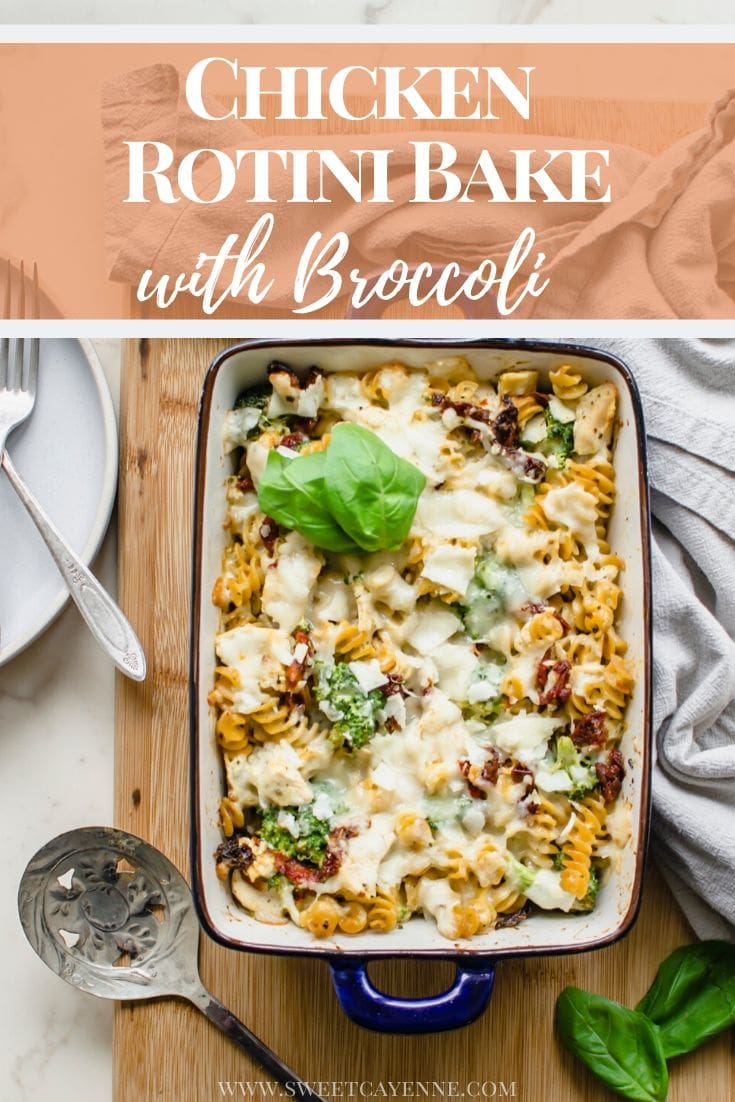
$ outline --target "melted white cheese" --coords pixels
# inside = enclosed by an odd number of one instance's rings
[[[335,623],[356,618],[357,609],[350,585],[346,585],[342,577],[326,574],[322,574],[319,578],[313,593],[312,605],[309,611],[309,618],[316,622],[325,620]]]
[[[248,623],[221,634],[216,639],[216,652],[223,664],[237,670],[239,685],[234,692],[233,709],[242,714],[248,714],[258,708],[266,698],[264,687],[275,682],[282,670],[281,665],[275,655],[280,646],[288,648],[288,638],[279,630]]]
[[[324,883],[325,890],[332,891],[337,890],[348,891],[357,895],[374,895],[376,891],[379,866],[395,839],[394,825],[395,817],[393,813],[378,813],[371,817],[369,827],[347,841],[342,864],[336,875]]]
[[[248,755],[235,755],[227,759],[226,766],[229,788],[242,806],[256,806],[267,807],[270,803],[281,807],[296,806],[311,803],[313,796],[311,785],[301,774],[301,759],[289,744],[271,742],[255,749]]]
[[[413,527],[418,534],[425,533],[443,539],[471,539],[497,532],[505,525],[505,518],[498,504],[483,494],[470,489],[446,490],[425,489],[420,498]]]
[[[438,680],[442,690],[455,702],[469,701],[472,682],[479,665],[477,657],[466,643],[455,643],[445,642],[432,651],[432,660],[437,670]]]
[[[567,485],[556,487],[548,491],[543,500],[543,510],[550,520],[569,529],[571,533],[583,543],[589,556],[594,557],[598,554],[596,525],[597,513],[595,497],[578,484],[573,482]]]
[[[524,894],[533,902],[545,909],[559,909],[568,912],[575,902],[574,894],[563,889],[560,884],[560,873],[550,869],[539,869],[536,874],[530,887],[524,889]]]
[[[443,544],[427,554],[421,572],[421,576],[441,586],[464,597],[474,572],[476,553],[475,548]]]
[[[420,883],[418,897],[421,908],[433,917],[441,934],[448,938],[456,938],[456,921],[454,910],[462,901],[460,896],[452,890],[448,880],[444,879],[433,879],[423,878]]]
[[[223,448],[226,455],[237,447],[246,445],[248,433],[257,426],[260,416],[260,410],[255,407],[244,407],[228,411],[224,421],[223,432]]]
[[[335,372],[327,376],[325,382],[325,407],[337,413],[340,417],[345,418],[359,410],[369,406],[370,402],[364,391],[359,376]]]
[[[310,597],[324,561],[322,556],[298,532],[289,532],[280,545],[275,563],[267,569],[262,594],[262,606],[265,613],[277,626],[287,633],[292,632],[304,617]]]
[[[506,719],[497,721],[491,725],[491,736],[494,744],[527,765],[532,765],[541,761],[546,753],[548,741],[555,731],[566,722],[563,718],[548,717],[535,713],[521,712]]]
[[[382,671],[376,659],[350,661],[348,665],[363,692],[368,693],[388,683],[388,678]]]
[[[570,423],[575,420],[575,411],[554,395],[549,396],[549,410],[552,416],[558,421],[563,424]]]
[[[251,477],[256,487],[258,487],[264,470],[266,465],[270,448],[260,437],[249,442],[246,448],[246,464]]]
[[[366,574],[364,578],[364,585],[374,600],[378,601],[399,612],[410,612],[416,604],[417,596],[415,587],[404,580],[395,567],[388,563],[383,563],[374,570]]]
[[[325,397],[325,380],[320,374],[304,388],[294,385],[289,372],[271,372],[269,379],[273,387],[273,392],[270,398],[267,411],[269,418],[276,418],[283,415],[295,415],[309,419],[316,417]]]
[[[436,599],[420,605],[402,626],[401,636],[420,654],[429,654],[438,646],[453,636],[462,626],[461,619],[444,604]]]

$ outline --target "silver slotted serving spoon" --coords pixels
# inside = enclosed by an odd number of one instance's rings
[[[136,1000],[173,995],[185,998],[267,1070],[294,1098],[323,1102],[281,1059],[204,988],[198,972],[199,925],[188,885],[173,864],[161,852],[132,834],[110,828],[88,827],[62,834],[43,846],[30,861],[21,879],[18,901],[21,924],[32,947],[49,968],[78,989],[103,998]]]

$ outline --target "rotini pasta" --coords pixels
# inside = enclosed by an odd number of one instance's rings
[[[563,860],[560,881],[563,888],[573,894],[577,900],[583,900],[589,889],[592,857],[595,849],[600,842],[606,813],[603,802],[598,798],[587,800],[575,806],[573,823],[562,849]]]
[[[593,908],[612,842],[604,827],[609,810],[620,803],[625,764],[617,748],[634,684],[619,628],[624,562],[609,549],[608,528],[615,501],[614,432],[616,393],[611,383],[593,387],[568,363],[542,377],[526,368],[505,371],[494,384],[480,379],[464,357],[451,357],[418,370],[390,362],[361,375],[312,372],[302,381],[281,364],[270,371],[271,388],[245,393],[225,429],[236,467],[227,481],[227,546],[211,598],[221,613],[215,680],[209,697],[228,784],[219,811],[224,841],[217,851],[217,876],[230,880],[236,902],[260,922],[294,922],[317,938],[391,932],[416,915],[433,922],[444,937],[457,941],[520,922],[536,909],[572,911]],[[369,429],[426,479],[407,536],[387,550],[328,551],[298,530],[279,525],[259,507],[258,488],[273,450],[285,460],[325,452],[327,469],[343,421]]]
[[[549,378],[555,396],[564,401],[572,401],[578,399],[584,395],[588,388],[580,373],[573,370],[570,365],[566,364],[555,370],[550,371]]]

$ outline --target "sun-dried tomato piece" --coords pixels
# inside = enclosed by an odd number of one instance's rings
[[[544,460],[519,448],[507,446],[501,446],[501,454],[507,466],[517,477],[525,479],[536,484],[542,480],[547,470],[547,466]]]
[[[259,533],[265,547],[269,554],[272,554],[277,540],[280,534],[280,529],[278,523],[271,517],[265,516],[259,528]]]
[[[539,695],[539,705],[546,705],[554,701],[565,703],[569,698],[571,691],[569,684],[569,678],[572,664],[567,660],[561,660],[554,662],[550,667],[543,659],[539,666],[537,679],[539,686],[542,690]],[[547,682],[551,675],[551,683]]]
[[[469,776],[471,765],[468,759],[459,759],[457,763],[461,773],[467,782],[468,793],[474,799],[485,800],[488,794],[478,787],[469,780]]]
[[[595,769],[601,788],[602,797],[606,803],[612,802],[619,794],[625,773],[622,754],[617,748],[613,748],[608,755],[606,761],[596,763]]]
[[[491,419],[491,413],[489,409],[466,401],[455,401],[440,392],[433,392],[431,398],[432,405],[439,408],[443,411],[449,409],[457,413],[460,417],[484,423],[489,423]]]
[[[542,602],[528,601],[521,606],[521,612],[527,612],[532,615],[536,615],[545,612],[548,606]]]
[[[344,847],[343,842],[355,836],[358,832],[353,826],[343,825],[332,830],[328,837],[328,846],[321,866],[318,875],[320,881],[326,880],[337,873],[344,858]]]
[[[560,624],[563,630],[564,637],[568,634],[570,630],[570,626],[567,621],[563,618],[559,612],[554,610],[553,614],[555,618]]]
[[[518,410],[507,395],[503,395],[503,408],[492,422],[492,430],[496,442],[505,448],[515,448],[518,442],[519,434]]]
[[[387,676],[387,680],[383,685],[379,686],[378,691],[385,697],[401,694],[404,698],[407,694],[404,685],[403,675],[390,673]]]
[[[590,747],[603,747],[608,738],[606,715],[603,711],[594,711],[582,716],[574,722],[571,733],[572,741],[577,748]]]
[[[286,364],[280,361],[274,360],[268,364],[266,371],[268,376],[275,373],[279,374],[284,373],[287,375],[292,386],[301,389],[302,383],[295,371]]]
[[[298,447],[307,442],[308,438],[303,432],[292,432],[282,437],[279,442],[279,446],[289,448],[293,450],[299,449]]]
[[[528,918],[530,913],[530,903],[526,902],[519,910],[508,914],[502,914],[497,917],[495,924],[495,929],[500,929],[513,927],[517,926]]]
[[[302,644],[306,649],[302,659],[294,658],[286,669],[286,681],[288,689],[293,689],[303,680],[305,669],[309,656],[313,654],[314,648],[309,633],[297,627],[292,634],[297,647]]]
[[[498,779],[500,763],[500,757],[498,753],[493,747],[488,750],[488,757],[483,765],[481,773],[482,780],[492,785],[496,784]]]
[[[290,883],[299,885],[319,882],[319,870],[315,867],[304,864],[295,858],[289,857],[277,851],[274,855],[274,861],[277,871],[286,877]]]
[[[253,853],[248,843],[241,838],[234,836],[220,843],[215,852],[215,860],[217,865],[224,865],[230,869],[247,869],[253,860]]]
[[[514,783],[519,783],[523,782],[527,788],[533,787],[534,781],[533,772],[526,766],[519,762],[515,762],[511,770],[511,778]]]

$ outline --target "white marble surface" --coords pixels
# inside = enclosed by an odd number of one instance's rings
[[[3,945],[4,991],[0,1014],[0,1099],[4,1102],[24,1102],[51,1097],[59,1102],[106,1102],[111,1096],[112,1005],[84,995],[59,980],[35,956],[25,940],[16,913],[17,886],[25,864],[38,848],[57,834],[80,825],[107,824],[112,822],[114,686],[113,665],[98,649],[73,606],[68,608],[44,636],[0,671],[0,836],[7,841],[0,852],[0,876],[5,889],[0,896],[0,937]],[[120,342],[111,340],[95,341],[116,403],[119,395]],[[114,593],[116,560],[114,524],[93,567],[102,581]]]
[[[425,24],[432,23],[610,23],[731,23],[735,17],[734,0],[565,0],[206,0],[158,0],[154,5],[148,0],[0,0],[0,22],[15,23],[253,23]]]

